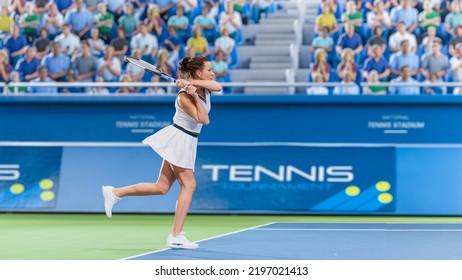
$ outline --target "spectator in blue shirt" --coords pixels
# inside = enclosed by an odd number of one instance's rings
[[[6,42],[6,47],[8,50],[9,54],[9,58],[10,64],[14,67],[19,59],[21,59],[25,53],[27,49],[27,40],[25,36],[21,34],[20,35],[20,31],[19,26],[15,25],[11,25],[11,36]]]
[[[61,0],[57,1],[54,1],[56,4],[59,11],[62,15],[65,15],[68,11],[72,10],[75,6],[74,0]]]
[[[184,14],[184,7],[180,5],[178,7],[177,5],[176,15],[170,17],[167,23],[168,26],[172,26],[176,28],[177,30],[177,36],[184,44],[191,36],[190,31],[188,27],[189,27],[189,19]]]
[[[412,79],[411,74],[410,67],[405,65],[400,68],[400,72],[399,77],[392,80],[391,81],[392,87],[391,85],[388,92],[392,95],[419,95],[420,91],[419,86],[415,85],[411,86],[403,85],[404,84],[411,84],[418,83],[416,80]]]
[[[115,18],[115,22],[118,22],[118,20],[122,15],[125,2],[129,2],[125,0],[104,0],[101,2],[107,3],[108,6],[107,7],[109,12],[113,14]]]
[[[169,37],[164,40],[164,46],[167,51],[168,51],[170,59],[170,61],[172,65],[176,65],[179,59],[179,54],[181,47],[181,43],[177,36],[176,28],[170,25],[167,29],[169,34]]]
[[[57,94],[58,90],[56,86],[49,85],[51,86],[39,86],[41,87],[35,86],[37,87],[31,86],[29,89],[29,93],[38,94]],[[42,66],[40,66],[38,70],[39,74],[39,78],[36,79],[31,82],[31,84],[36,83],[55,83],[52,79],[48,77],[48,71],[46,67]]]
[[[35,47],[31,47],[27,49],[25,57],[18,61],[16,71],[19,72],[21,81],[30,81],[38,77],[39,76],[38,69],[40,65],[40,61],[35,57],[36,51]]]
[[[347,48],[352,49],[355,56],[360,53],[363,49],[363,45],[362,40],[359,34],[355,33],[354,28],[354,24],[350,22],[345,25],[345,27],[346,33],[342,34],[339,38],[337,42],[336,51],[339,56],[342,53],[343,49]]]
[[[49,77],[55,81],[63,82],[67,80],[67,75],[69,71],[70,67],[70,57],[60,52],[60,46],[58,42],[53,42],[53,53],[44,58],[43,64],[47,69],[49,73]]]
[[[93,24],[93,18],[91,12],[87,11],[83,6],[83,0],[75,0],[76,6],[76,11],[70,12],[67,22],[71,28],[71,31],[82,39],[87,39],[90,35],[90,30]]]
[[[416,8],[412,7],[410,1],[408,0],[401,0],[400,2],[400,6],[396,7],[391,10],[391,17],[392,25],[396,27],[398,23],[402,21],[405,23],[406,29],[408,32],[413,33],[414,31],[418,26],[418,11]]]
[[[373,45],[372,47],[371,45],[372,51],[372,57],[369,57],[365,60],[363,70],[363,78],[367,80],[370,71],[375,70],[376,70],[379,75],[380,82],[381,81],[387,81],[388,77],[389,77],[390,71],[388,63],[384,57],[383,56],[383,52],[381,48],[377,45]]]
[[[415,54],[410,52],[410,44],[408,40],[402,40],[401,43],[401,52],[395,53],[390,57],[389,64],[391,73],[396,77],[400,74],[400,69],[404,66],[409,66],[410,73],[413,78],[417,78],[417,74],[419,73],[420,62],[419,57]]]

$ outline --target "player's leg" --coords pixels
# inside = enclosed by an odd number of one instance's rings
[[[165,160],[164,160],[160,171],[158,179],[156,183],[148,182],[144,182],[131,185],[124,187],[114,189],[114,194],[119,198],[126,196],[136,196],[159,195],[163,195],[167,193],[170,189],[176,178],[169,163]]]
[[[183,226],[188,212],[190,207],[194,192],[196,188],[196,181],[194,175],[193,170],[187,169],[172,165],[173,171],[181,187],[181,190],[177,200],[177,203],[172,231],[167,241],[167,245],[170,247],[177,248],[193,249],[198,248],[198,244],[188,241],[183,234]]]
[[[112,216],[112,209],[115,203],[117,203],[122,197],[127,196],[135,196],[158,195],[162,195],[167,193],[170,189],[176,179],[175,175],[169,163],[164,160],[160,171],[158,179],[156,183],[152,183],[144,182],[120,188],[115,188],[111,186],[103,186],[102,189],[104,200],[104,205],[106,214],[110,219]]]

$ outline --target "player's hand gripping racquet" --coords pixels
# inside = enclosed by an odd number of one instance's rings
[[[124,59],[125,61],[134,65],[144,70],[159,76],[164,79],[171,82],[175,82],[176,80],[172,77],[162,71],[152,64],[147,62],[143,60],[137,59],[133,57],[129,56],[125,56]]]

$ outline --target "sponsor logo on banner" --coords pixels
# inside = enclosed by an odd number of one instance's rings
[[[231,210],[325,212],[386,212],[395,210],[394,167],[394,148],[319,147],[279,146],[248,146],[218,147],[209,146],[199,148],[196,173],[198,186],[192,208],[199,210]]]
[[[62,148],[54,147],[0,147],[0,209],[29,209],[54,208],[56,204],[59,186],[59,173],[61,162]]]

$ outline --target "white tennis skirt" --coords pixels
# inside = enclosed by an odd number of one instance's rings
[[[148,145],[165,160],[174,165],[184,168],[194,170],[197,148],[198,139],[190,135],[171,125],[167,126],[159,131],[144,139],[141,143]]]

